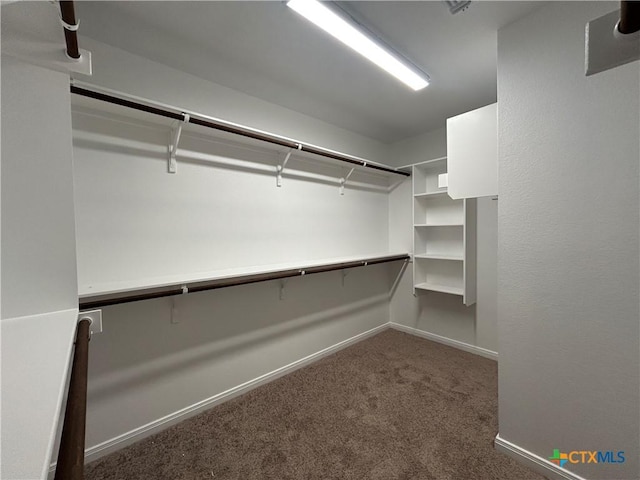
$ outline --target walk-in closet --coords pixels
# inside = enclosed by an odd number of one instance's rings
[[[181,479],[632,480],[640,477],[640,1],[175,1],[1,0],[1,164],[0,479],[5,480],[66,480]]]

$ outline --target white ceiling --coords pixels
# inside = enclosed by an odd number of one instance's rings
[[[226,2],[188,1],[94,2],[77,2],[82,34],[226,86],[385,142],[392,142],[444,126],[446,118],[496,101],[496,43],[498,29],[541,6],[541,2],[494,1],[474,1],[466,11],[452,15],[444,1],[401,2],[397,1],[341,2],[342,6],[430,75],[432,85],[418,92],[414,92],[303,19],[280,1],[236,1]]]

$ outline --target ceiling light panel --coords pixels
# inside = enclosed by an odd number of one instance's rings
[[[354,25],[343,18],[317,0],[289,0],[286,5],[316,25],[384,70],[416,91],[421,90],[429,84],[429,77],[425,74],[417,71],[401,61],[389,51],[360,30]]]

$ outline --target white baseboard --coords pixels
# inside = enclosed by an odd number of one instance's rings
[[[496,450],[507,455],[539,473],[553,480],[586,480],[585,478],[562,468],[546,459],[502,438],[498,433],[494,443]]]
[[[121,449],[142,439],[167,428],[215,406],[245,393],[262,385],[266,384],[292,372],[308,365],[336,352],[377,334],[389,328],[390,324],[386,323],[357,335],[268,373],[187,407],[154,421],[125,433],[102,443],[89,448],[85,452],[85,463],[91,462],[103,456]],[[55,470],[55,463],[50,466],[49,478],[53,478],[52,474]]]
[[[427,332],[395,323],[389,322],[352,337],[280,368],[175,412],[87,449],[85,453],[85,463],[91,462],[143,439],[226,401],[230,400],[260,386],[268,383],[361,341],[390,328],[421,337],[494,360],[498,359],[498,354],[492,351]],[[52,463],[49,472],[49,479],[53,479],[56,464]],[[579,480],[581,477],[558,477]]]
[[[495,449],[513,458],[517,461],[536,471],[552,480],[587,480],[580,476],[556,465],[548,460],[537,455],[502,438],[498,434],[495,438]]]
[[[389,326],[392,328],[406,333],[424,338],[449,346],[493,360],[498,361],[498,353],[487,349],[462,342],[421,330],[392,322],[389,322]]]

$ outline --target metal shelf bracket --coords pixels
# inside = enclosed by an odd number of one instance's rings
[[[169,142],[168,149],[169,153],[168,166],[168,172],[173,174],[177,173],[177,165],[176,156],[179,142],[183,126],[189,122],[190,115],[182,112],[183,120],[174,122],[169,135]]]
[[[181,323],[182,320],[178,306],[178,296],[171,296],[170,320],[170,324],[176,324]],[[180,287],[182,291],[182,295],[185,295],[189,293],[188,285],[183,285]]]
[[[355,166],[354,168],[351,168],[350,172],[344,178],[340,178],[339,181],[340,185],[339,189],[340,195],[344,195],[344,187],[346,183],[349,179],[355,170]],[[365,164],[366,166],[366,161]]]
[[[277,187],[282,187],[282,174],[291,155],[294,149],[290,148],[287,153],[282,163],[276,167],[277,173]],[[297,146],[297,150],[300,151],[302,150],[302,146],[303,145],[299,144]]]

